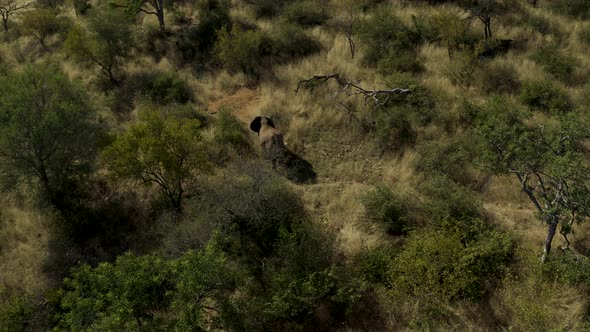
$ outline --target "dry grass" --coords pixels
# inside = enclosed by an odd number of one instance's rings
[[[3,206],[0,216],[0,272],[0,285],[11,289],[20,291],[30,295],[37,293],[45,287],[47,280],[43,272],[43,265],[48,255],[49,226],[50,217],[37,212],[29,211],[13,207]]]

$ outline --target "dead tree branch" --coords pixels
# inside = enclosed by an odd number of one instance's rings
[[[410,89],[406,89],[398,88],[381,90],[373,89],[375,90],[366,89],[355,83],[341,78],[339,74],[335,73],[334,74],[324,75],[316,75],[308,79],[302,80],[299,81],[295,90],[296,94],[298,92],[302,84],[307,84],[313,82],[325,83],[327,81],[331,79],[336,80],[341,87],[341,91],[344,91],[348,96],[357,95],[363,95],[365,103],[371,99],[374,103],[374,108],[376,109],[385,105],[392,94],[406,94],[410,93]]]

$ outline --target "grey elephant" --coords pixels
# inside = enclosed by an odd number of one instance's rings
[[[258,134],[259,143],[265,156],[272,160],[274,169],[279,161],[279,159],[285,154],[285,146],[282,133],[276,129],[272,119],[266,116],[258,116],[250,123],[250,129]]]
[[[313,166],[308,162],[291,151],[285,146],[282,133],[276,129],[272,119],[266,116],[257,116],[250,124],[250,129],[258,134],[259,143],[265,156],[272,161],[273,169],[277,169],[277,166],[280,166],[279,171],[283,172],[290,180],[301,183],[311,182],[312,183],[316,181],[316,174],[313,170]]]

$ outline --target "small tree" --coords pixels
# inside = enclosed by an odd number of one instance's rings
[[[92,121],[94,113],[88,103],[88,99],[81,87],[71,81],[57,69],[53,67],[35,65],[26,68],[23,72],[10,75],[0,84],[0,175],[7,181],[13,183],[34,180],[38,181],[52,204],[61,209],[65,207],[65,197],[72,194],[71,184],[88,174],[92,168],[99,136],[98,129]]]
[[[45,40],[49,36],[56,33],[60,30],[60,23],[56,16],[56,12],[49,9],[40,8],[23,13],[21,24],[23,30],[23,34],[31,36],[37,39],[43,48],[46,48]]]
[[[77,27],[71,30],[65,42],[65,48],[67,52],[79,61],[98,67],[103,75],[107,77],[113,84],[118,84],[120,80],[120,75],[119,73],[125,59],[129,54],[133,41],[129,21],[122,13],[113,10],[100,12],[90,18],[88,23],[89,32],[80,27]]]
[[[16,0],[0,0],[0,16],[2,20],[4,31],[8,32],[8,21],[10,17],[16,14],[23,9],[25,9],[30,3],[25,3],[23,4]]]
[[[124,8],[129,14],[134,15],[138,14],[140,12],[151,15],[155,15],[157,17],[160,31],[164,32],[166,28],[165,26],[164,11],[165,7],[171,5],[172,0],[116,0],[112,2],[112,6],[122,8]]]
[[[525,125],[523,114],[513,109],[504,101],[498,99],[490,102],[477,121],[477,132],[483,141],[484,147],[481,160],[486,169],[498,174],[514,174],[523,190],[535,207],[542,221],[548,225],[548,229],[542,257],[543,262],[550,252],[553,238],[560,223],[560,232],[569,246],[568,236],[574,223],[581,223],[590,216],[590,170],[582,145],[583,141],[590,136],[582,115],[569,113],[559,118],[556,125],[534,127]]]
[[[118,137],[104,153],[104,158],[110,170],[116,178],[138,180],[146,184],[153,183],[157,184],[174,208],[178,211],[182,211],[182,200],[184,196],[186,185],[194,176],[197,170],[208,170],[208,165],[203,152],[202,139],[199,132],[201,125],[199,121],[194,119],[165,116],[157,110],[145,110],[140,115],[140,121]]]
[[[489,39],[493,37],[491,25],[492,21],[492,18],[501,14],[506,11],[514,8],[514,4],[510,4],[511,0],[460,0],[461,4],[469,10],[472,18],[478,19],[482,22],[484,29],[484,39]]]

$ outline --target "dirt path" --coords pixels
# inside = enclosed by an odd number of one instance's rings
[[[215,114],[223,108],[227,108],[231,110],[236,117],[247,126],[256,115],[257,107],[259,106],[261,97],[257,90],[242,87],[233,94],[216,100],[210,103],[207,108],[211,114]]]

